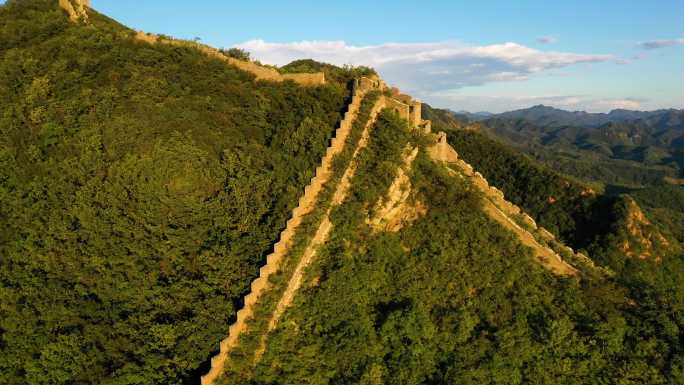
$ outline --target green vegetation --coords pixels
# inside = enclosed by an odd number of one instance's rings
[[[574,247],[584,247],[595,235],[605,229],[605,219],[616,199],[599,196],[588,186],[555,172],[532,160],[511,148],[476,131],[448,130],[448,139],[462,158],[480,172],[490,183],[503,191],[507,199],[519,206],[532,215],[538,223]]]
[[[72,25],[54,0],[7,1],[0,11],[0,173],[0,384],[167,384],[194,381],[204,369],[198,369],[224,336],[239,303],[313,174],[344,111],[349,94],[345,84],[332,83],[326,87],[303,88],[291,83],[254,82],[252,76],[188,48],[140,43],[131,38],[133,32],[94,12],[90,18],[92,26]]]
[[[350,83],[353,80],[363,76],[367,76],[376,75],[375,70],[369,67],[361,66],[356,67],[347,65],[339,67],[325,63],[321,63],[310,59],[306,59],[302,60],[297,60],[279,68],[280,72],[285,73],[306,73],[323,72],[327,81],[331,81],[346,84]]]
[[[219,50],[226,56],[240,60],[246,61],[250,61],[251,60],[250,55],[250,53],[246,51],[239,48],[230,48],[226,50]]]
[[[306,248],[313,237],[330,205],[332,197],[342,176],[352,160],[353,155],[367,123],[372,109],[379,96],[377,92],[370,92],[365,96],[346,142],[344,149],[333,158],[333,173],[320,194],[315,209],[305,217],[295,237],[287,257],[278,273],[271,275],[269,279],[271,287],[265,294],[261,296],[253,318],[249,322],[248,329],[240,338],[240,343],[237,349],[231,351],[230,360],[226,368],[226,372],[223,378],[224,383],[249,378],[252,370],[254,355],[261,345],[274,311],[286,288],[290,279]]]
[[[666,231],[670,231],[673,235],[680,243],[684,244],[684,186],[664,185],[666,186],[657,186],[631,191],[630,195],[634,197],[640,206],[644,207],[650,218]]]
[[[400,161],[399,155],[406,141],[416,141],[406,133],[404,123],[386,115],[378,124],[352,184],[353,193],[333,215],[334,231],[307,275],[307,285],[270,337],[265,354],[248,379],[231,377],[231,383],[260,384],[445,384],[547,384],[684,384],[683,353],[679,339],[684,320],[676,309],[683,303],[674,292],[641,291],[636,287],[625,287],[609,281],[560,279],[542,270],[511,233],[504,230],[479,210],[481,197],[421,152],[415,163],[411,179],[419,200],[428,203],[428,213],[397,233],[375,232],[367,225],[368,209],[384,194]],[[639,306],[647,306],[651,311],[639,312]]]
[[[555,169],[573,176],[610,185],[641,187],[664,183],[664,178],[681,178],[684,162],[682,140],[684,110],[660,110],[647,112],[615,110],[608,114],[596,114],[565,111],[543,106],[535,106],[530,108],[499,114],[480,122],[480,126],[489,133],[493,134]]]
[[[72,24],[54,0],[10,0],[0,7],[0,300],[0,384],[171,384],[196,383],[250,285],[319,163],[350,97],[348,81],[374,72],[367,68],[339,68],[311,61],[297,61],[280,71],[324,71],[330,84],[310,89],[292,83],[255,82],[253,76],[188,47],[138,42],[134,32],[97,13],[90,13],[91,26]],[[376,123],[369,146],[359,154],[359,163],[347,201],[332,211],[333,232],[307,273],[304,287],[270,336],[261,362],[255,368],[250,361],[268,314],[330,201],[334,186],[352,156],[350,145],[335,160],[335,176],[298,232],[292,255],[272,280],[275,290],[263,296],[263,304],[230,367],[233,381],[254,384],[528,384],[684,384],[684,263],[680,243],[684,241],[683,192],[679,186],[631,191],[650,219],[634,227],[635,209],[628,196],[605,197],[479,133],[450,130],[449,139],[461,156],[547,228],[616,273],[609,279],[561,279],[543,270],[520,243],[481,210],[481,197],[462,180],[429,160],[425,152],[427,138],[414,135],[396,115],[384,111]],[[411,199],[424,203],[428,212],[395,233],[375,231],[366,221],[394,178],[406,144],[422,147],[410,177],[413,188]],[[347,143],[356,143],[377,95],[371,93],[364,101]],[[621,249],[626,241],[651,252],[656,258],[627,257]],[[666,236],[653,247],[637,243],[660,232]],[[454,120],[433,118],[437,130],[455,125]],[[245,59],[244,52],[227,53]]]

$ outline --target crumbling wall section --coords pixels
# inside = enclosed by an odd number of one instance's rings
[[[386,107],[394,111],[398,114],[400,118],[404,119],[410,122],[410,112],[409,105],[404,103],[401,101],[393,97],[385,97],[386,101]]]
[[[431,121],[422,119],[422,102],[406,94],[404,94],[396,87],[387,88],[389,100],[387,104],[400,115],[400,117],[408,121],[410,127],[419,129],[424,133],[431,133]]]

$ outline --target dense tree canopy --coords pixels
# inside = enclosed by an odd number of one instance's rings
[[[665,273],[676,265],[661,270],[651,263],[644,271],[650,271],[638,284],[632,280],[560,279],[543,270],[513,236],[479,210],[481,197],[462,180],[431,162],[423,152],[417,159],[410,179],[418,198],[429,206],[426,214],[397,233],[378,231],[368,225],[368,210],[385,193],[399,164],[404,142],[415,140],[402,134],[402,124],[387,115],[377,123],[372,140],[354,179],[352,196],[334,213],[332,238],[322,249],[317,263],[308,273],[309,284],[269,338],[266,352],[250,376],[236,383],[265,384],[448,384],[664,384],[683,383],[681,338],[682,316],[681,279]]]
[[[0,348],[0,384],[196,384],[204,364],[226,332],[240,303],[319,162],[349,100],[348,80],[373,72],[367,68],[340,68],[311,61],[294,62],[280,71],[324,71],[329,82],[323,87],[302,88],[293,83],[255,82],[254,77],[190,48],[135,41],[134,32],[93,11],[88,25],[72,24],[54,0],[10,0],[0,7]],[[587,248],[592,258],[616,272],[610,279],[560,279],[541,269],[511,233],[492,222],[480,208],[480,196],[462,180],[428,159],[424,147],[430,139],[412,133],[398,116],[385,111],[375,125],[369,147],[359,154],[360,161],[348,199],[332,213],[333,233],[306,277],[307,284],[270,337],[263,360],[238,381],[260,384],[443,384],[684,384],[684,266],[677,240],[683,241],[680,189],[635,192],[634,196],[672,243],[660,262],[626,257],[618,248],[630,233],[624,231],[630,212],[623,198],[604,198],[587,191],[586,187],[478,134],[451,130],[448,138],[460,154],[512,200],[569,243]],[[410,174],[413,198],[425,205],[427,211],[395,233],[375,230],[367,222],[377,202],[383,199],[408,144],[422,148]],[[376,94],[364,103],[350,139],[357,140]],[[308,231],[320,217],[312,214],[303,227]],[[339,163],[348,159],[353,149],[346,148]]]
[[[97,383],[126,384],[175,383],[196,378],[198,366],[215,350],[244,294],[312,175],[344,110],[349,94],[345,84],[333,82],[324,87],[303,88],[291,83],[254,82],[252,76],[188,48],[135,42],[131,31],[92,11],[91,26],[73,25],[54,1],[10,1],[0,9],[0,105],[0,293],[0,384],[58,384]]]

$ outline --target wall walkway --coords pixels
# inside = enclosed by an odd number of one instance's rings
[[[355,87],[352,100],[326,152],[309,185],[305,187],[303,196],[300,198],[298,206],[294,209],[285,229],[280,235],[280,239],[274,246],[274,251],[267,258],[266,263],[260,270],[259,277],[252,282],[250,293],[244,297],[244,307],[237,312],[237,320],[229,327],[228,336],[220,342],[220,352],[211,359],[211,369],[201,380],[201,385],[212,385],[222,372],[229,352],[237,346],[240,334],[246,330],[247,325],[246,321],[253,316],[255,306],[259,298],[268,287],[268,277],[279,270],[282,261],[292,245],[293,238],[304,217],[312,211],[317,203],[319,195],[325,184],[332,175],[333,158],[342,151],[355,119],[358,114],[363,98],[370,89],[361,87]]]

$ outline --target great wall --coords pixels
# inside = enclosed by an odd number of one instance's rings
[[[483,201],[484,209],[490,217],[506,228],[515,233],[523,244],[531,249],[538,260],[545,268],[559,275],[578,275],[578,270],[565,261],[558,252],[544,243],[555,241],[555,237],[547,230],[538,226],[534,220],[517,206],[505,199],[503,192],[488,183],[486,179],[469,164],[459,158],[457,152],[448,144],[446,134],[441,132],[436,135],[436,144],[429,149],[430,156],[436,161],[444,163],[451,172],[469,181],[470,185],[482,193],[484,197]],[[582,259],[582,255],[576,255],[572,249],[567,248],[577,259]]]
[[[266,265],[260,268],[260,275],[251,283],[251,291],[244,299],[244,307],[238,311],[235,323],[230,326],[227,339],[221,340],[219,353],[211,359],[211,370],[201,379],[202,385],[214,384],[214,380],[222,373],[226,359],[230,351],[237,345],[240,334],[246,330],[246,321],[253,315],[255,306],[259,298],[268,285],[268,277],[279,270],[283,258],[289,250],[294,236],[304,217],[312,211],[325,184],[331,176],[334,157],[342,151],[345,143],[351,131],[352,125],[358,114],[364,96],[371,88],[364,86],[354,87],[352,100],[326,152],[309,185],[305,187],[303,196],[299,199],[299,205],[293,210],[291,219],[287,221],[286,229],[281,233],[280,240],[275,244],[273,253],[267,256]]]
[[[220,50],[210,46],[194,41],[181,40],[159,35],[139,31],[135,33],[134,38],[139,41],[151,44],[165,44],[196,49],[209,57],[223,61],[244,71],[253,74],[257,80],[281,82],[289,80],[304,86],[315,86],[325,84],[325,76],[323,72],[307,73],[281,73],[275,68],[261,65],[253,62],[235,59],[226,55]],[[81,22],[88,23],[88,15],[87,11],[90,7],[90,0],[59,0],[59,6],[66,11],[71,21],[75,23]]]
[[[152,44],[159,43],[192,48],[196,49],[210,57],[218,59],[223,61],[255,76],[257,80],[271,81],[280,82],[290,80],[304,86],[315,86],[325,84],[325,78],[324,73],[320,72],[312,73],[280,73],[277,69],[261,65],[248,61],[240,60],[227,56],[218,49],[193,41],[180,40],[139,31],[134,35],[137,40]]]
[[[356,169],[354,160],[361,149],[367,145],[372,127],[380,111],[387,109],[393,110],[413,128],[431,136],[436,143],[427,150],[432,159],[449,167],[453,173],[469,179],[469,184],[485,195],[484,208],[490,217],[517,235],[521,242],[534,252],[542,266],[559,275],[576,276],[579,271],[566,262],[562,257],[520,224],[514,219],[519,217],[527,226],[552,240],[553,236],[547,231],[537,226],[534,220],[504,198],[501,191],[492,186],[467,163],[459,159],[455,150],[448,144],[444,133],[431,134],[431,122],[421,119],[421,103],[393,88],[388,88],[380,78],[361,78],[356,81],[352,101],[321,163],[311,184],[305,188],[299,207],[293,211],[293,216],[264,266],[260,270],[260,276],[252,284],[252,292],[244,298],[245,307],[237,312],[237,320],[229,329],[229,336],[220,343],[220,352],[212,360],[211,371],[201,379],[202,385],[213,385],[223,372],[230,352],[239,344],[239,335],[247,330],[247,322],[254,314],[254,309],[258,304],[258,299],[268,287],[268,277],[279,270],[288,252],[293,235],[305,215],[311,212],[316,204],[319,193],[330,177],[333,157],[342,151],[365,94],[373,90],[384,92],[374,104],[359,141],[341,179],[335,188],[331,203],[319,223],[313,236],[307,243],[304,251],[287,281],[286,287],[270,317],[267,328],[261,336],[259,347],[254,351],[254,362],[258,361],[265,349],[269,332],[275,329],[281,317],[293,301],[302,284],[305,270],[315,258],[317,250],[326,242],[333,228],[330,218],[331,211],[343,202],[350,188],[350,182]],[[398,198],[381,210],[388,214],[396,215],[396,208],[406,201],[407,193],[396,191]],[[407,149],[403,169],[409,169],[417,153],[416,149]],[[401,173],[393,185],[398,191],[402,180]],[[375,224],[381,223],[383,218],[375,218]]]
[[[390,88],[379,78],[363,77],[355,81],[351,101],[314,175],[299,201],[266,262],[259,270],[259,276],[250,285],[251,291],[244,298],[244,306],[237,312],[235,321],[228,329],[228,336],[219,343],[219,351],[211,360],[211,370],[201,378],[201,385],[213,385],[222,374],[230,353],[239,345],[240,337],[248,328],[248,321],[253,317],[260,298],[269,288],[269,278],[280,270],[290,250],[297,231],[307,215],[311,214],[317,206],[321,193],[333,175],[334,158],[344,150],[354,122],[358,116],[364,97],[371,91],[378,91],[382,94],[375,102],[360,138],[353,150],[352,157],[334,190],[330,204],[320,221],[313,236],[307,243],[303,253],[287,282],[286,287],[270,317],[266,332],[262,336],[261,343],[254,353],[256,361],[266,347],[267,333],[276,327],[281,316],[291,304],[301,285],[305,269],[314,259],[318,248],[326,242],[332,229],[330,214],[333,208],[342,203],[349,191],[351,179],[356,169],[354,160],[361,149],[367,145],[373,125],[379,113],[385,108],[394,111],[413,128],[431,137],[435,143],[428,148],[428,154],[434,161],[445,165],[451,173],[462,178],[473,188],[482,193],[484,210],[492,219],[518,236],[522,244],[530,248],[542,266],[554,273],[563,276],[577,276],[580,272],[564,260],[561,254],[580,264],[594,266],[590,259],[557,241],[551,233],[539,226],[517,206],[506,200],[502,192],[489,184],[485,178],[459,157],[457,152],[448,144],[446,134],[442,132],[435,134],[431,132],[431,122],[422,119],[420,102],[394,88]],[[226,56],[220,50],[201,44],[139,32],[134,36],[137,40],[153,44],[160,43],[195,48],[207,55],[218,59],[254,75],[256,80],[277,81],[291,80],[303,86],[313,86],[325,84],[324,73],[283,74],[272,68]],[[379,208],[377,217],[368,220],[370,225],[390,231],[398,225],[393,220],[406,204],[408,193],[401,188],[408,180],[407,175],[417,154],[417,149],[406,149],[405,162],[388,192],[390,202]],[[67,13],[72,22],[88,22],[89,0],[59,0],[59,4]],[[413,209],[418,213],[425,209],[422,203]]]
[[[356,170],[354,160],[359,152],[367,145],[372,127],[379,113],[386,108],[392,109],[402,118],[412,123],[413,127],[429,131],[431,122],[420,119],[421,104],[407,96],[400,93],[396,88],[388,89],[384,82],[378,78],[362,78],[356,80],[353,90],[352,101],[340,124],[312,181],[304,190],[299,206],[293,210],[292,218],[287,222],[286,228],[281,234],[280,241],[274,245],[274,252],[267,257],[266,264],[260,270],[260,276],[251,284],[251,291],[244,299],[244,306],[237,314],[236,322],[230,326],[227,339],[221,340],[219,353],[211,359],[211,370],[201,379],[202,385],[212,385],[223,371],[229,354],[239,343],[239,337],[247,328],[247,322],[253,315],[258,299],[268,287],[268,277],[279,270],[284,258],[290,249],[292,239],[304,217],[312,211],[325,184],[331,177],[334,157],[342,151],[358,113],[364,96],[372,90],[387,93],[380,96],[374,104],[359,140],[354,149],[351,160],[334,190],[331,203],[319,224],[313,236],[309,241],[288,282],[285,289],[270,318],[267,331],[273,330],[284,312],[291,304],[302,283],[303,274],[306,268],[312,261],[318,248],[326,242],[332,228],[329,216],[334,207],[342,203],[350,188],[350,182]],[[258,360],[265,347],[267,334],[263,334],[261,345],[255,352],[254,359]]]

